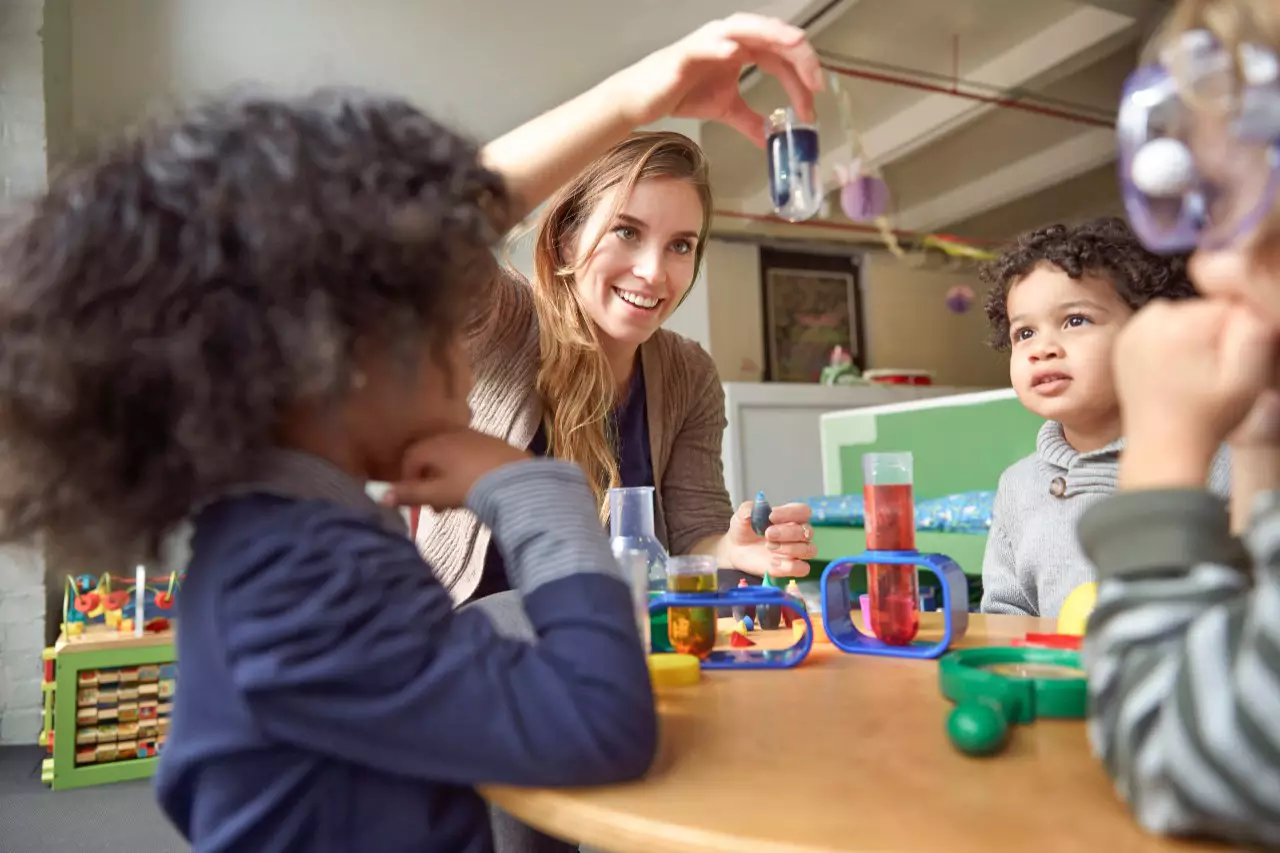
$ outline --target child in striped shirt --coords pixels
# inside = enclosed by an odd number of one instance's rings
[[[1280,405],[1277,339],[1280,335],[1280,163],[1275,155],[1280,138],[1280,7],[1272,0],[1183,0],[1159,40],[1156,61],[1135,71],[1125,88],[1118,119],[1120,168],[1126,206],[1135,230],[1153,252],[1197,251],[1190,264],[1190,277],[1207,299],[1149,305],[1135,316],[1117,340],[1114,365],[1127,445],[1120,462],[1119,493],[1088,510],[1079,524],[1081,546],[1100,572],[1099,594],[1084,645],[1090,692],[1089,739],[1142,825],[1150,831],[1280,845],[1280,460]],[[1210,460],[1224,439],[1232,448],[1234,478],[1231,506],[1203,489]]]

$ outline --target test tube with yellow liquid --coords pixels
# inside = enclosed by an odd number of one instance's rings
[[[673,607],[668,609],[668,638],[675,652],[693,655],[700,658],[706,657],[714,648],[716,640],[717,619],[715,606],[702,607]],[[708,594],[717,592],[717,562],[714,556],[702,555],[684,555],[669,558],[667,564],[667,588],[669,592],[687,594]]]

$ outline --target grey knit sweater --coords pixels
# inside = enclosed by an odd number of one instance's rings
[[[984,558],[982,612],[1056,617],[1066,596],[1079,585],[1096,579],[1095,570],[1081,549],[1077,533],[1078,522],[1087,509],[1116,491],[1119,459],[1124,440],[1087,453],[1078,453],[1066,440],[1060,423],[1048,420],[1038,432],[1036,452],[1009,467],[1000,478],[993,510],[993,518]],[[1225,497],[1230,489],[1230,464],[1225,448],[1215,457],[1208,482],[1210,491]]]

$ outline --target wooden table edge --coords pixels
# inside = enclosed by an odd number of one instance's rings
[[[695,828],[652,819],[619,814],[612,809],[586,808],[578,801],[571,810],[560,807],[558,793],[553,789],[530,789],[507,786],[481,786],[477,790],[485,800],[532,827],[571,843],[616,853],[650,853],[658,849],[676,849],[688,851],[732,851],[736,853],[851,853],[850,848],[816,847],[811,844],[798,845],[756,839],[749,836]]]
[[[817,846],[811,843],[795,844],[738,835],[722,829],[707,829],[642,817],[584,802],[566,794],[577,789],[484,785],[476,788],[484,799],[526,824],[543,832],[589,848],[595,847],[615,853],[648,853],[669,846],[675,850],[715,852],[731,850],[735,853],[849,853],[862,850],[855,837],[848,840],[855,846]],[[1054,620],[1035,617],[997,616],[994,620],[987,614],[970,614],[969,634],[950,649],[991,645],[1007,645],[1010,640],[1029,632],[1053,632]],[[825,644],[823,654],[833,651],[840,657],[844,654]],[[642,779],[629,785],[643,786],[649,783]],[[939,621],[936,614],[928,614],[930,622]]]

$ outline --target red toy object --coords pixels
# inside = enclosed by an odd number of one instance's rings
[[[863,378],[870,382],[881,384],[902,385],[925,386],[933,384],[933,375],[930,371],[914,370],[897,370],[883,369],[881,370],[868,370],[863,372]]]
[[[1073,635],[1040,633],[1027,633],[1023,639],[1011,641],[1011,645],[1018,647],[1035,647],[1070,650],[1079,650],[1082,645],[1082,637]]]
[[[730,646],[736,648],[744,648],[756,645],[757,644],[743,633],[735,631],[730,633]]]
[[[74,609],[80,613],[88,613],[97,608],[100,602],[100,598],[98,594],[94,593],[87,593],[82,595],[77,595],[74,600]]]
[[[155,603],[158,608],[166,611],[172,607],[173,601],[171,594],[167,592],[161,592],[156,595]]]
[[[121,610],[129,600],[129,593],[126,591],[114,591],[107,594],[105,598],[104,607],[108,610]]]
[[[145,625],[145,631],[149,633],[161,633],[170,629],[170,620],[166,618],[155,618],[147,621]]]

